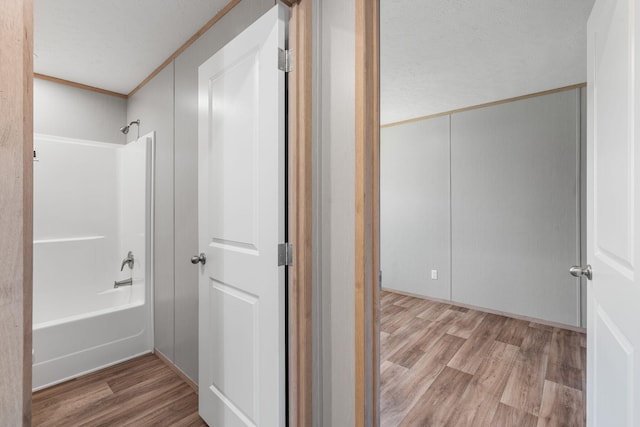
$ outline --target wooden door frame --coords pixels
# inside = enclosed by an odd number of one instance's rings
[[[355,169],[356,173],[355,188],[356,207],[355,212],[355,418],[357,427],[376,426],[380,423],[379,404],[379,274],[380,269],[379,244],[379,162],[380,109],[379,22],[379,0],[355,0],[355,65],[356,69],[355,82]]]
[[[0,17],[2,32],[0,47],[2,66],[0,70],[0,92],[3,96],[0,119],[2,134],[0,141],[0,181],[2,185],[2,200],[0,218],[0,293],[3,313],[0,331],[4,347],[0,369],[3,381],[0,385],[0,413],[3,421],[15,425],[31,425],[31,377],[32,371],[31,354],[32,316],[32,238],[33,98],[33,0],[10,0],[0,3]]]
[[[288,99],[289,159],[288,182],[289,189],[288,222],[289,241],[293,243],[293,265],[289,266],[288,301],[288,417],[290,426],[309,426],[313,425],[312,400],[313,391],[312,344],[312,0],[299,0],[286,3],[290,6],[289,47],[293,53],[293,64],[292,71],[288,73]]]

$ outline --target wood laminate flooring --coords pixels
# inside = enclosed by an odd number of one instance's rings
[[[381,298],[381,426],[416,426],[531,427],[552,426],[583,427],[585,423],[585,403],[586,335],[581,333],[390,292],[382,291]]]
[[[34,393],[33,397],[32,418],[34,426],[207,426],[198,415],[198,398],[193,389],[155,355],[149,354],[66,382]]]
[[[585,355],[586,337],[581,333],[390,292],[382,291],[381,299],[381,426],[486,426],[497,427],[584,426]],[[191,387],[154,355],[147,355],[37,392],[33,396],[33,426],[207,426],[199,417],[197,396]]]

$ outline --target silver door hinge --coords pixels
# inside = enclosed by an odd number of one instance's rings
[[[278,66],[279,70],[286,72],[292,71],[292,59],[293,54],[291,50],[284,50],[280,48],[278,50]]]
[[[293,245],[290,243],[282,243],[278,245],[278,266],[289,266],[293,265]]]

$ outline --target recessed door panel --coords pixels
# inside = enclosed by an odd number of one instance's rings
[[[596,402],[599,402],[599,408],[596,412],[596,425],[607,426],[612,419],[618,419],[620,427],[629,425],[633,400],[632,374],[633,370],[633,346],[625,337],[605,311],[603,307],[598,305],[595,311],[596,320],[594,334],[597,338],[595,349],[594,361],[596,366],[605,366],[606,368],[597,370],[593,385],[596,391]],[[620,393],[610,393],[612,389],[620,390]]]
[[[209,226],[212,242],[219,245],[227,245],[232,248],[256,250],[256,238],[258,223],[259,202],[258,197],[259,185],[257,181],[258,171],[258,155],[259,133],[258,112],[259,102],[258,73],[260,69],[258,52],[254,50],[248,52],[234,64],[224,69],[210,80],[209,106],[211,126],[209,144],[210,159],[209,200],[211,216]]]
[[[597,176],[594,199],[596,204],[595,228],[595,251],[602,259],[630,276],[632,267],[632,251],[634,202],[633,185],[634,177],[633,158],[634,144],[631,112],[629,106],[633,99],[632,81],[629,74],[632,70],[630,62],[628,33],[629,19],[629,3],[624,0],[612,4],[602,22],[603,26],[594,37],[595,68],[594,72],[597,86],[594,92],[594,114],[605,114],[614,116],[615,120],[600,120],[595,130],[594,146]]]
[[[235,287],[211,279],[210,298],[209,305],[212,309],[209,318],[208,329],[211,335],[211,355],[209,368],[210,376],[207,386],[211,389],[218,401],[217,405],[226,406],[243,422],[255,424],[257,403],[255,393],[246,393],[247,390],[256,390],[258,368],[257,359],[259,328],[258,316],[259,300],[257,296],[249,294]]]

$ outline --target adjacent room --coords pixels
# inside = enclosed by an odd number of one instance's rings
[[[585,425],[586,281],[569,274],[571,266],[585,264],[584,154],[586,141],[586,24],[593,4],[592,0],[519,2],[493,0],[489,2],[444,1],[428,2],[405,1],[381,2],[381,133],[380,162],[381,280],[381,425]]]
[[[278,244],[284,241],[284,130],[285,70],[278,68],[278,49],[284,49],[289,7],[274,0],[122,1],[34,1],[34,136],[33,390],[32,419],[34,425],[229,425],[240,418],[261,425],[276,425],[285,418],[285,265],[277,262]]]

